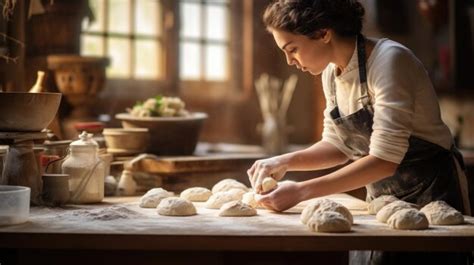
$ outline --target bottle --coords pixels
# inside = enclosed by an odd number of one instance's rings
[[[41,93],[43,90],[43,82],[45,74],[43,71],[38,71],[37,74],[37,78],[36,82],[33,87],[28,91],[31,93]]]
[[[84,131],[79,136],[79,140],[75,141],[70,144],[70,153],[66,160],[62,163],[62,173],[70,175],[69,183],[70,199],[71,203],[81,204],[92,203],[97,203],[102,201],[104,197],[104,189],[105,169],[103,161],[100,158],[98,154],[98,145],[92,138],[92,134],[89,134]]]

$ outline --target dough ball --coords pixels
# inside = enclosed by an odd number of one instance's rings
[[[306,206],[303,210],[301,214],[300,219],[303,224],[306,224],[311,217],[317,212],[331,211],[341,213],[351,225],[353,222],[353,217],[349,210],[343,205],[331,200],[327,199],[319,199],[312,202]]]
[[[187,216],[196,215],[197,212],[195,207],[192,202],[189,201],[181,198],[175,197],[170,197],[162,200],[161,201],[157,208],[158,214],[168,216]]]
[[[416,209],[403,209],[396,212],[389,218],[387,222],[389,226],[393,229],[404,230],[420,230],[427,229],[429,226],[428,220],[425,215],[420,211]]]
[[[242,197],[244,191],[243,191],[239,189],[233,189],[228,191],[218,192],[209,197],[205,204],[205,207],[211,209],[219,209],[223,206],[222,205],[228,202],[235,201],[239,201],[243,198]]]
[[[258,204],[255,198],[255,193],[252,191],[251,191],[244,194],[243,193],[242,199],[241,201],[246,204],[251,206],[251,207],[255,208],[259,205]]]
[[[276,180],[270,177],[266,177],[262,182],[262,192],[265,193],[266,193],[274,189],[278,184]]]
[[[378,213],[378,211],[386,205],[391,203],[392,202],[399,200],[399,199],[394,196],[390,195],[382,195],[371,201],[368,206],[368,213],[372,215],[374,215]]]
[[[253,216],[257,214],[257,211],[252,207],[251,206],[240,201],[232,201],[226,203],[222,205],[219,212],[219,216]]]
[[[156,208],[162,199],[173,196],[174,194],[165,190],[161,188],[153,188],[147,192],[141,197],[140,201],[139,206],[143,208]]]
[[[426,216],[430,224],[437,225],[456,225],[464,223],[464,217],[459,211],[452,207],[444,201],[434,201],[424,206],[421,210]]]
[[[212,193],[209,189],[201,187],[194,187],[186,189],[182,193],[181,191],[180,197],[187,200],[197,202],[203,202],[207,201],[212,194]]]
[[[215,184],[212,188],[212,192],[213,194],[218,192],[227,191],[231,189],[240,189],[246,192],[249,191],[248,187],[234,179],[224,179]]]
[[[307,225],[310,230],[316,232],[347,232],[351,230],[351,224],[343,215],[338,212],[330,211],[325,211],[323,212],[315,212],[309,220],[308,219]]]
[[[403,209],[416,209],[416,205],[404,201],[398,200],[388,204],[380,209],[376,215],[376,218],[379,222],[386,223],[389,218],[396,212]]]

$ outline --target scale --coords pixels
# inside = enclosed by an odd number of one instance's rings
[[[42,143],[47,137],[47,132],[43,131],[41,132],[0,132],[0,145],[5,145],[9,146],[0,182],[1,185],[10,185],[25,186],[31,188],[31,195],[30,200],[32,205],[37,205],[41,204],[41,196],[42,182],[41,178],[42,174],[42,170],[40,162],[41,149],[35,148],[35,143]]]

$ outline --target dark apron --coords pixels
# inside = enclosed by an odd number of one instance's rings
[[[398,167],[394,175],[367,185],[367,202],[382,195],[393,195],[402,200],[422,206],[434,200],[443,200],[455,208],[466,214],[470,214],[470,207],[467,192],[462,191],[458,175],[464,176],[464,166],[462,156],[454,146],[449,150],[437,145],[412,136],[409,139],[409,147],[402,161]],[[372,133],[373,117],[373,107],[370,102],[370,97],[368,93],[366,69],[365,38],[361,35],[357,36],[357,46],[360,82],[361,86],[361,98],[362,108],[353,114],[341,117],[337,103],[335,87],[331,87],[332,99],[335,107],[330,113],[336,133],[355,158],[359,158],[369,154],[370,137]],[[355,251],[351,256],[351,261],[355,264],[387,264],[387,258],[400,261],[405,260],[404,253],[396,252],[366,251]],[[427,254],[420,256],[420,260],[427,260]],[[413,252],[409,257],[407,261],[414,261]]]

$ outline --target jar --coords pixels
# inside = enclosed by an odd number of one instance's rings
[[[62,173],[70,176],[69,182],[70,200],[73,203],[81,204],[90,203],[97,203],[102,201],[104,197],[104,188],[105,168],[103,163],[98,154],[98,145],[92,138],[93,135],[83,132],[79,136],[79,140],[72,142],[69,149],[69,155],[63,163],[62,166]]]

